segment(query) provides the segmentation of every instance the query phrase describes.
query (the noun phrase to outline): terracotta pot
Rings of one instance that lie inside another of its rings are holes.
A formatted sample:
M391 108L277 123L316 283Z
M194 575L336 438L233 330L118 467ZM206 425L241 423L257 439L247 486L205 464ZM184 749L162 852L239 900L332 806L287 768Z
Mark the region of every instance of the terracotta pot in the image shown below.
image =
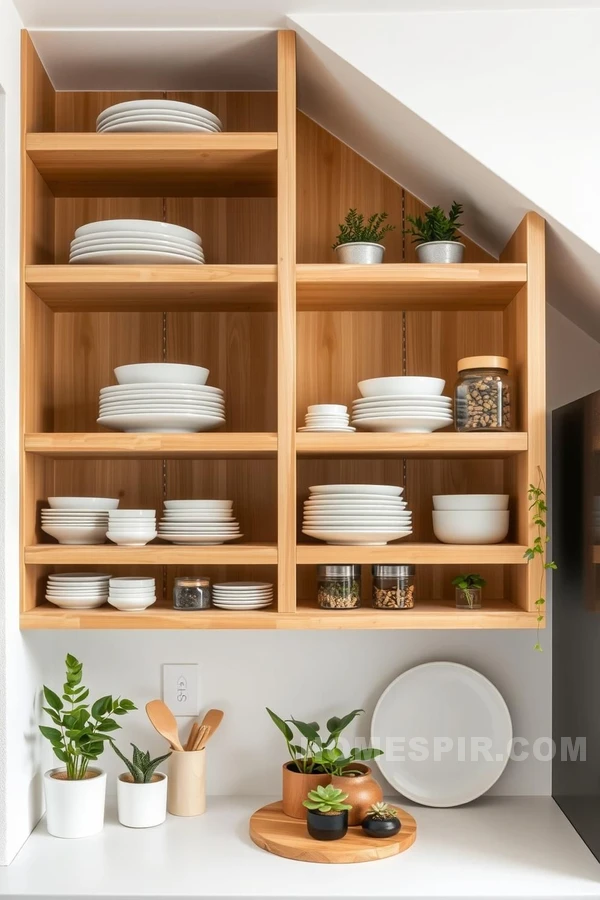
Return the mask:
M326 786L331 782L331 777L327 774L303 774L291 767L293 763L286 763L283 767L283 795L282 799L283 811L289 817L306 820L307 810L302 804L307 797L309 791L316 789L319 785Z
M351 804L352 808L349 812L349 826L360 825L367 814L369 808L372 804L383 801L383 793L381 787L372 776L370 768L362 763L352 764L352 768L363 771L365 775L355 776L334 776L330 779L333 786L342 790L349 795L345 802Z

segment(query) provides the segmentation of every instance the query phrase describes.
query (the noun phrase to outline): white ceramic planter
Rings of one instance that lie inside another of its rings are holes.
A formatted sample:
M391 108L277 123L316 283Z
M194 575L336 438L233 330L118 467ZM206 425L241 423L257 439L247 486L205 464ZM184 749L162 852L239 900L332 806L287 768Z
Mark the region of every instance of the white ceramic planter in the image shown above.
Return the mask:
M48 833L59 838L81 838L93 835L101 831L104 823L105 796L106 790L106 774L100 770L89 768L88 773L94 773L94 777L89 777L82 780L69 780L53 777L57 773L64 772L64 769L56 768L47 771L44 775L44 788L46 803L46 820Z
M440 263L453 264L462 263L464 256L465 247L462 243L455 241L432 241L416 245L416 250L417 258L420 263L426 263L433 264Z
M142 828L153 827L161 824L166 820L167 802L167 776L161 773L155 773L158 779L145 785L126 780L129 776L124 772L117 780L118 819L122 825L133 828Z
M344 264L382 264L385 251L385 247L381 244L368 242L351 242L338 245L335 249L337 261Z

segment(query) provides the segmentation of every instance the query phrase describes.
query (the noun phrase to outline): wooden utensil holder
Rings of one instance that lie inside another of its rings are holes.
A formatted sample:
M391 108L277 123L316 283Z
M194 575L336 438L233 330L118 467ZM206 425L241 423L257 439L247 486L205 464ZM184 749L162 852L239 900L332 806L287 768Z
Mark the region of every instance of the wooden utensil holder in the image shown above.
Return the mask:
M173 751L169 759L167 809L170 814L178 816L198 816L204 814L206 807L206 758L205 749L197 751Z

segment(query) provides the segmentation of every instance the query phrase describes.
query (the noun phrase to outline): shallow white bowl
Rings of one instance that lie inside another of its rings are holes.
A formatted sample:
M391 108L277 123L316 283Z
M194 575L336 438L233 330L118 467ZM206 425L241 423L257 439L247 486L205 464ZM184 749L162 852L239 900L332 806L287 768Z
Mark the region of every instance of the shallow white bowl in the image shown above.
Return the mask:
M100 389L100 396L103 400L116 395L121 399L133 399L150 394L153 396L159 392L172 396L172 391L181 392L186 396L201 395L203 400L222 401L224 394L223 389L207 385L179 383L154 382L134 385L126 384L119 384L107 386Z
M182 248L188 247L197 251L201 248L201 241L199 237L200 247L197 241L192 241L179 237L175 237L165 234L146 233L139 231L125 231L121 230L116 234L113 232L104 232L100 231L88 236L80 238L74 238L71 242L71 246L75 245L79 246L83 243L90 241L101 240L143 240L158 241L176 245Z
M78 238L84 235L92 235L98 232L112 232L133 231L168 235L182 238L191 241L196 244L200 244L200 238L198 234L189 229L179 226L154 220L136 219L117 219L113 220L101 220L81 226L75 230L75 237Z
M106 527L66 526L42 525L42 530L46 533L55 538L59 543L75 545L80 544L84 545L99 544L105 543L106 535Z
M109 595L108 599L108 603L115 608L121 611L138 611L145 610L156 602L156 597L140 598L117 598Z
M147 363L126 365L115 368L114 373L119 384L178 383L205 385L210 371L203 367L191 365L167 363Z
M152 577L138 576L116 576L110 578L109 584L110 588L123 586L134 587L151 587L156 585L156 579Z
M109 520L112 521L115 519L153 519L156 515L156 510L152 509L121 509L109 512Z
M339 415L343 415L347 413L347 406L339 404L315 404L307 407L307 413L312 414Z
M407 396L421 394L441 395L445 385L445 380L439 378L415 376L397 376L395 377L384 377L369 379L359 382L358 387L363 397L371 397L385 395Z
M108 597L98 598L87 598L79 597L75 598L63 596L64 597L53 597L47 596L46 599L54 605L60 608L69 609L88 609L97 608L106 604Z
M433 501L434 509L454 511L463 510L507 510L509 502L509 495L503 494L463 494L459 495L433 495Z
M74 581L89 582L89 583L105 581L111 578L110 574L90 572L67 572L63 573L57 573L48 575L48 581L64 581L70 583Z
M48 503L52 509L56 509L75 510L79 511L86 510L97 510L102 511L116 509L119 504L119 499L95 497L48 497Z
M164 506L166 510L216 509L231 509L233 505L233 500L195 499L184 499L182 500L164 500Z
M479 545L500 543L506 538L509 528L509 511L497 510L465 510L461 511L432 511L434 535L442 542L452 544L470 544Z

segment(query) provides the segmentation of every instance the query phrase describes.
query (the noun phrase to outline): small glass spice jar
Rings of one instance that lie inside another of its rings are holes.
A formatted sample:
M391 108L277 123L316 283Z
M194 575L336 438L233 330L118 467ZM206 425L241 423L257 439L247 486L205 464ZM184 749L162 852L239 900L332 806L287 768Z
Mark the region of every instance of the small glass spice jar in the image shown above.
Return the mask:
M512 380L509 376L509 361L506 357L494 356L480 356L460 359L457 364L458 378L455 387L455 423L457 431L509 431L513 429L514 411L514 393Z
M182 576L175 578L173 592L173 608L179 610L201 610L211 608L211 594L210 579L206 576Z
M318 591L318 605L324 609L355 609L361 607L361 565L321 565L317 567Z
M414 607L415 601L415 565L373 565L372 570L373 579L372 602L373 607L379 609L410 609Z

